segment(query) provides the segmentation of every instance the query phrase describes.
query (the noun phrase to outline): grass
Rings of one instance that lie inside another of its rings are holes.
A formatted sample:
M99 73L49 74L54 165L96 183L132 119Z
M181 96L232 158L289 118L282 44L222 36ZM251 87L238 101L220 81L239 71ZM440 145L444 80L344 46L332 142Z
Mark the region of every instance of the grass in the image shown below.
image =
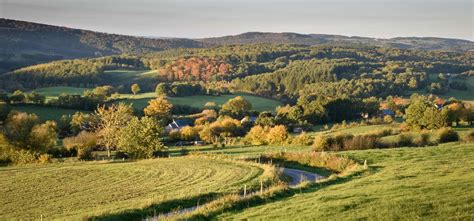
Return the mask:
M176 105L187 105L198 108L203 108L207 102L216 102L219 106L223 104L229 100L238 96L242 96L250 102L255 110L260 111L274 111L276 107L282 105L279 101L251 95L240 93L236 93L238 94L216 96L198 95L194 96L178 97L168 97L170 102ZM133 104L134 108L142 110L148 105L148 101L156 97L155 93L149 92L151 93L144 93L135 95L129 94L123 94L119 97L123 99L115 102L122 102L129 103Z
M186 206L185 201L190 198L198 200L199 196L207 196L228 193L239 190L243 185L256 181L263 172L261 168L247 164L233 162L228 160L210 159L195 157L178 157L132 162L121 162L57 163L46 165L15 166L0 168L0 196L2 203L0 210L0 220L23 219L39 219L41 216L46 219L60 219L72 220L95 216L102 218L113 218L128 217L148 208L153 208L154 212L160 213L170 211L179 206ZM189 206L197 204L191 200Z
M343 152L343 154L362 162L367 159L371 171L356 178L322 188L316 187L296 195L263 205L222 214L216 218L238 220L246 219L259 220L285 219L300 220L314 219L335 220L368 220L412 220L416 219L437 220L457 219L462 220L473 220L474 209L471 205L474 201L474 187L471 183L474 179L474 143L467 144L449 143L435 147L417 148L400 148Z
M109 82L113 82L114 85L126 85L132 83L138 83L150 81L155 81L158 79L157 76L157 71L153 70L108 70L101 74L101 78L105 79Z
M71 109L52 107L41 106L33 105L14 105L16 106L12 106L12 110L18 111L21 112L32 113L37 114L41 121L52 120L59 121L62 115L71 115L78 111L80 112L89 113L90 111Z
M91 89L89 88L67 87L63 87L60 86L56 87L48 87L40 88L33 90L33 91L45 96L48 98L55 98L62 94L81 95L85 92L84 91Z
M242 146L238 145L234 146L218 147L214 147L210 145L204 146L191 146L183 147L192 152L193 151L211 154L221 154L230 156L236 158L254 158L262 155L274 153L285 152L295 152L310 151L312 147L306 146L268 146L270 145L262 146ZM179 155L182 147L170 147L168 151L169 151L172 156Z
M468 90L464 91L452 89L450 89L448 93L441 95L437 95L440 97L444 99L448 99L452 97L462 100L469 103L474 103L474 95L473 97L474 89L474 76L466 76L465 79L455 78L454 77L453 82L460 81L466 83ZM425 89L424 88L422 89L414 91L413 92L412 90L410 94L415 93L415 92L421 94L427 94ZM428 75L432 82L437 82L437 75Z

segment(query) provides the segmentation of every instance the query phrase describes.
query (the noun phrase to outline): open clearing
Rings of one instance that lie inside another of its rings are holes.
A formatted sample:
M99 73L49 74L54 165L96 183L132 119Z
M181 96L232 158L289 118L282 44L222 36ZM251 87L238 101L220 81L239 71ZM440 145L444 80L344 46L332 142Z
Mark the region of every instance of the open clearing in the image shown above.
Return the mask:
M237 191L245 184L256 183L263 170L246 164L239 164L222 160L191 157L179 157L131 162L124 162L108 163L104 162L76 163L61 163L45 165L14 166L0 168L0 196L3 205L0 209L0 220L21 219L40 219L41 215L47 219L59 218L64 219L81 219L85 217L98 216L104 218L112 218L119 214L123 217L136 213L140 213L143 209L151 207L158 213L167 212L180 206L190 206L196 203L192 199L186 205L186 199L191 199L201 196Z
M412 220L421 218L429 220L445 220L449 219L464 220L474 220L473 194L474 190L472 183L474 179L474 143L467 144L449 143L434 147L416 148L401 148L342 152L340 153L360 161L367 160L371 171L358 176L341 180L336 184L324 187L314 187L292 197L280 199L270 203L240 211L231 212L220 215L216 218L238 220L246 219L261 220L287 219L298 220L318 219L341 220L353 219L386 220Z

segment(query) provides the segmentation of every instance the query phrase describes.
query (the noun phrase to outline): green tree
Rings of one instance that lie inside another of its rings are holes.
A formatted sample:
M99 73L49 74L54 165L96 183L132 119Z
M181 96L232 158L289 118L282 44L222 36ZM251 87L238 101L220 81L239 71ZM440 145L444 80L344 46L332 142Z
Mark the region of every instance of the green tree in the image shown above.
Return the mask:
M238 96L234 98L229 100L224 104L222 105L221 112L224 115L228 115L233 117L240 118L248 114L252 107L251 103L244 98L240 96Z
M38 104L43 104L45 101L45 96L43 95L41 95L35 92L30 92L32 93L27 93L25 96L25 102L29 103Z
M169 88L168 84L164 83L160 83L156 86L155 91L155 93L159 96L167 96L169 93Z
M152 158L155 152L163 149L164 147L161 141L161 137L163 134L163 129L155 119L151 117L143 117L141 118L133 117L127 124L124 128L120 130L120 136L118 145L120 150L126 153L133 158L137 159L140 158Z
M4 102L0 102L0 122L2 122L6 120L11 109L8 104Z
M131 90L134 95L138 94L141 90L140 86L138 84L134 84L131 86Z
M25 100L25 96L23 92L24 91L19 90L18 90L14 91L14 92L10 98L10 102L15 103L23 103Z

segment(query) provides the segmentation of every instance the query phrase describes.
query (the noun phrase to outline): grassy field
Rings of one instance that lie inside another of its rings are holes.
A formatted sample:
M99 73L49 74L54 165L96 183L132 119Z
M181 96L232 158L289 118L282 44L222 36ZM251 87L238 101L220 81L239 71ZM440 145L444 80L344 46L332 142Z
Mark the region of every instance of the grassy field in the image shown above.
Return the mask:
M69 220L95 216L102 218L133 217L132 215L152 207L157 213L166 212L179 206L193 206L198 198L206 196L235 191L241 189L243 185L255 182L262 173L263 169L245 164L239 164L228 161L193 157L179 157L133 162L120 162L114 163L100 162L78 163L61 163L45 165L16 166L0 168L0 196L2 203L0 210L0 220L23 219L40 219L41 216L47 220L58 218Z
M156 81L157 77L157 71L153 70L106 70L101 76L102 78L107 79L108 82L113 82L114 85L128 84L133 83L139 83L154 80Z
M283 198L270 203L240 211L228 212L216 218L238 220L246 219L257 220L287 219L298 220L318 219L329 220L416 220L420 219L431 220L474 220L474 209L472 205L474 201L474 187L472 183L474 179L474 143L467 144L449 143L435 147L417 148L401 148L378 150L354 151L341 153L361 162L367 159L370 171L358 177L353 177L323 188L313 187L301 193L288 198Z
M446 99L448 99L452 97L459 99L466 101L464 102L474 103L474 76L469 76L465 78L467 79L461 79L455 78L454 77L453 82L457 81L466 83L468 90L464 91L452 89L451 88L447 94L439 95L439 97ZM421 89L423 90L412 91L412 93L426 94L426 89ZM429 78L436 83L437 75L429 75Z
M59 121L62 115L71 115L78 111L86 113L90 113L90 111L71 109L53 107L49 107L32 105L14 105L16 106L12 106L12 110L29 113L35 113L42 121L51 120Z
M67 87L45 87L43 88L39 88L34 90L34 92L36 92L42 95L46 96L47 100L49 98L55 98L62 94L82 95L84 92L85 91L91 89L89 88Z
M168 98L171 103L178 105L188 105L193 107L202 108L208 102L214 102L220 105L237 96L241 96L248 100L252 105L255 110L260 111L274 111L276 107L282 105L279 101L251 95L243 94L238 94L215 96L211 96L201 95L182 97L170 97ZM133 103L134 108L142 110L148 105L148 101L156 97L156 93L143 93L135 95L127 94L122 94L120 97L124 100L116 101L118 102Z

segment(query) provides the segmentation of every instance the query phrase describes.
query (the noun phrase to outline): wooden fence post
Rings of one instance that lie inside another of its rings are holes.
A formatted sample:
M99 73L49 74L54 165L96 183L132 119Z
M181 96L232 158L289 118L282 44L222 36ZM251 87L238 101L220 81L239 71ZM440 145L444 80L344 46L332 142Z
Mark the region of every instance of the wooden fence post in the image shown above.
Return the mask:
M247 185L244 185L244 199L246 197L247 189Z

